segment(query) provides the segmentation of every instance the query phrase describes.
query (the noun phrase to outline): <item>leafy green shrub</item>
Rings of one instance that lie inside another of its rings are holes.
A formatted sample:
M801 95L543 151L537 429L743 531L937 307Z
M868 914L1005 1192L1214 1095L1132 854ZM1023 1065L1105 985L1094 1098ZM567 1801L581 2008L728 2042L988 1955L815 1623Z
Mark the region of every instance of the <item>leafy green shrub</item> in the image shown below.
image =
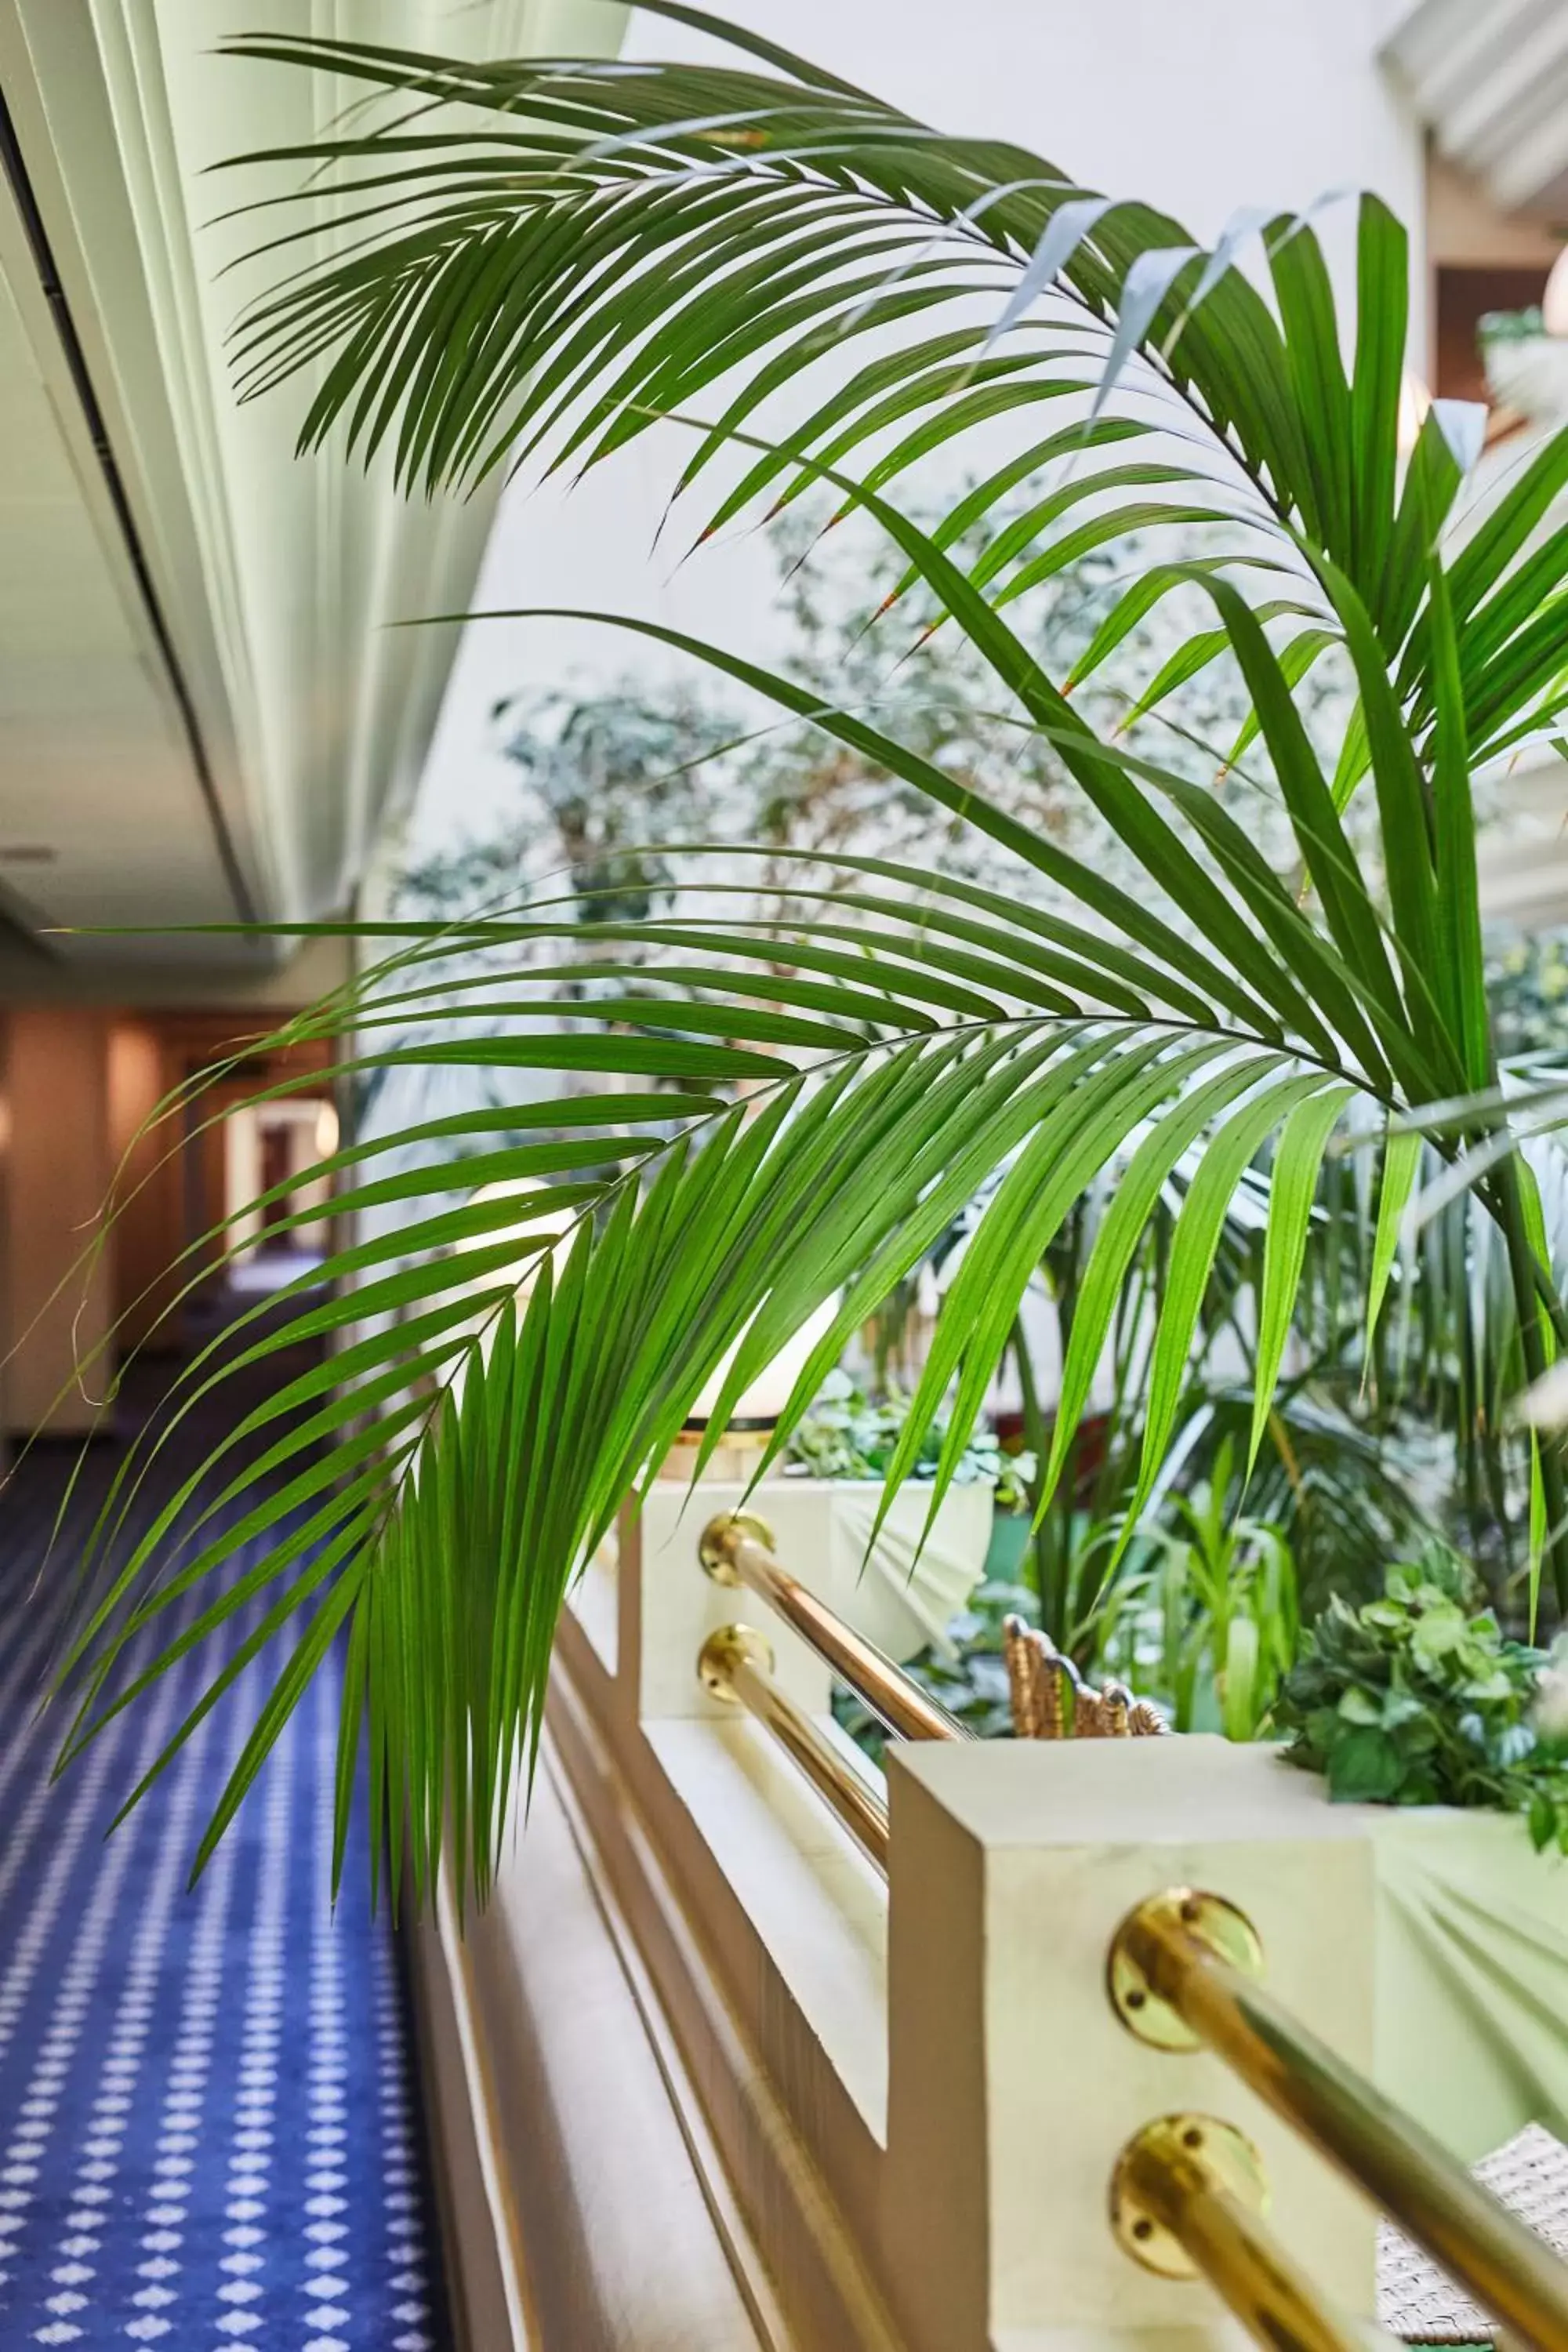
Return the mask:
M1516 310L1489 311L1481 315L1477 323L1478 339L1483 350L1489 345L1538 340L1545 334L1542 309L1537 303Z
M906 1425L912 1400L909 1394L894 1387L880 1400L873 1399L843 1371L830 1373L815 1402L792 1436L785 1458L822 1479L884 1480ZM981 1426L974 1431L953 1472L955 1483L990 1482L995 1488L997 1508L1015 1511L1025 1506L1025 1481L1033 1475L1033 1456L1004 1454L994 1433ZM921 1479L934 1478L947 1427L945 1415L933 1421L925 1430L912 1475Z
M1568 1727L1553 1704L1555 1675L1542 1691L1547 1654L1506 1638L1489 1610L1477 1609L1473 1573L1455 1555L1434 1547L1419 1561L1390 1567L1384 1597L1355 1610L1333 1600L1310 1629L1300 1662L1285 1679L1276 1719L1295 1736L1286 1752L1289 1760L1325 1774L1333 1800L1475 1807L1524 1812L1536 1847L1568 1849Z

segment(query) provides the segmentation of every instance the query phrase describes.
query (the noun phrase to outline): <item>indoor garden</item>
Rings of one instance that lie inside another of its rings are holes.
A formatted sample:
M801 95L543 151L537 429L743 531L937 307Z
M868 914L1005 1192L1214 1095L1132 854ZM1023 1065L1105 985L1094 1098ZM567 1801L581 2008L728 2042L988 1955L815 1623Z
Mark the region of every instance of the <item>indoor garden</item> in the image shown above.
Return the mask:
M275 1689L213 1814L205 1858L327 1652L346 1641L338 1841L367 1760L372 1828L426 1885L443 1839L481 1897L536 1743L556 1623L576 1575L698 1414L700 1477L764 1370L808 1333L755 1471L874 1485L868 1553L900 1491L994 1490L992 1534L946 1623L906 1654L973 1728L1007 1730L1000 1624L1012 1612L1189 1730L1276 1741L1340 1796L1520 1811L1537 1844L1568 1843L1568 1719L1550 1654L1568 1601L1568 1496L1559 1431L1568 1262L1568 969L1555 943L1488 932L1476 849L1520 762L1562 751L1568 431L1488 472L1477 411L1406 399L1406 234L1375 197L1358 202L1352 299L1339 298L1313 222L1242 214L1211 250L1142 204L1081 189L1023 150L941 135L771 43L736 31L726 68L551 61L489 67L283 37L233 45L278 67L352 77L369 100L302 159L333 179L345 234L336 258L291 275L289 212L256 214L270 275L235 345L250 396L301 407L300 449L392 467L411 497L513 470L571 478L656 434L685 452L664 535L697 566L713 535L762 528L777 557L784 644L776 664L613 612L602 623L670 667L519 695L495 713L504 814L409 858L391 907L354 923L359 976L280 1034L334 1040L344 1126L325 1270L241 1333L247 1362L327 1342L233 1433L195 1521L135 1517L152 1429L110 1500L76 1646L75 1753L206 1633L265 1593L266 1612L202 1704L282 1634ZM193 1590L205 1611L126 1681L125 1653ZM184 1374L171 1413L227 1371L215 1352ZM262 1539L261 1565L229 1583L225 1563ZM258 1457L274 1483L235 1517Z

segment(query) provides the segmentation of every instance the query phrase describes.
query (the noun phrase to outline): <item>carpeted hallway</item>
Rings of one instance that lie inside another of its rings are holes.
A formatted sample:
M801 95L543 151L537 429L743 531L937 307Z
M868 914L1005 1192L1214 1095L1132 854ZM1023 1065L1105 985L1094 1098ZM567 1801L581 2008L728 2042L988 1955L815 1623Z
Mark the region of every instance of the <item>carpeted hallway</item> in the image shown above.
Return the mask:
M0 2347L166 2345L174 2352L251 2346L262 2352L432 2352L446 2342L395 1948L386 1919L371 1919L363 1840L355 1843L336 1917L328 1905L337 1687L328 1679L310 1693L202 1882L185 1892L194 1843L262 1694L252 1674L206 1720L150 1798L106 1844L103 1827L213 1669L191 1655L51 1789L55 1728L36 1715L72 1542L58 1544L42 1592L34 1589L73 1449L40 1447L0 1496ZM76 1528L111 1474L118 1448L96 1445Z

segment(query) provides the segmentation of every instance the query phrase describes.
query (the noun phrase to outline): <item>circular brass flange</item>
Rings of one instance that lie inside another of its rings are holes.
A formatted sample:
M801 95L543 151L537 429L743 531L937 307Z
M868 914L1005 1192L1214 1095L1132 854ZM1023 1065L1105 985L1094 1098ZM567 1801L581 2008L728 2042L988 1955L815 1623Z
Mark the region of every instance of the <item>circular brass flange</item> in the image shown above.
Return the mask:
M698 1675L704 1688L711 1697L726 1704L740 1704L733 1682L734 1668L742 1664L771 1675L774 1664L773 1652L765 1638L752 1628L732 1623L714 1631L704 1642L698 1659Z
M1112 1940L1108 1962L1108 1989L1112 2006L1124 2024L1141 2042L1173 2052L1196 2049L1199 2038L1157 1989L1156 1973L1160 1955L1195 1941L1243 1974L1258 1980L1264 1973L1263 1946L1247 1916L1220 1895L1177 1886L1152 1896L1125 1917Z
M1183 2113L1154 2118L1123 2147L1112 2175L1110 2196L1110 2222L1119 2245L1141 2265L1165 2278L1188 2278L1197 2274L1197 2266L1181 2239L1181 2216L1195 2199L1218 2193L1258 2216L1268 2211L1268 2188L1262 2159L1253 2142L1231 2125L1207 2115Z
M706 1524L699 1541L699 1556L702 1566L713 1581L733 1588L742 1581L730 1559L730 1544L742 1538L753 1540L771 1551L774 1541L773 1531L763 1518L753 1513L719 1513Z

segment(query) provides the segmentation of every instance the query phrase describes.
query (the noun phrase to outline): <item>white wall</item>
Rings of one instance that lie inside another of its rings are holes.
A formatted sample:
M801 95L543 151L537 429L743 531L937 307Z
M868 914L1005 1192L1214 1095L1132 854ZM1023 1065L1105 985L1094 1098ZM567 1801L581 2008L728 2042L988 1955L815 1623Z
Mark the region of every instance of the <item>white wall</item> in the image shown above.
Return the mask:
M1336 188L1373 187L1415 227L1423 202L1422 136L1374 59L1384 11L1372 0L727 0L727 13L943 128L1018 140L1090 186L1141 194L1168 209L1206 242L1242 205L1302 208ZM704 551L676 572L679 537L656 557L648 550L682 441L654 436L607 464L576 492L510 497L501 509L477 596L479 609L542 604L615 609L660 620L761 656L780 650L771 560L754 541ZM505 781L488 719L493 702L521 688L668 666L626 639L578 624L493 622L468 628L453 674L416 823L425 840L472 823ZM679 26L637 12L626 53L648 57L694 56L711 47ZM1331 205L1320 225L1331 258L1342 269L1353 234L1353 206ZM1424 351L1424 320L1414 319L1412 352ZM1413 276L1418 297L1426 278L1417 249Z

